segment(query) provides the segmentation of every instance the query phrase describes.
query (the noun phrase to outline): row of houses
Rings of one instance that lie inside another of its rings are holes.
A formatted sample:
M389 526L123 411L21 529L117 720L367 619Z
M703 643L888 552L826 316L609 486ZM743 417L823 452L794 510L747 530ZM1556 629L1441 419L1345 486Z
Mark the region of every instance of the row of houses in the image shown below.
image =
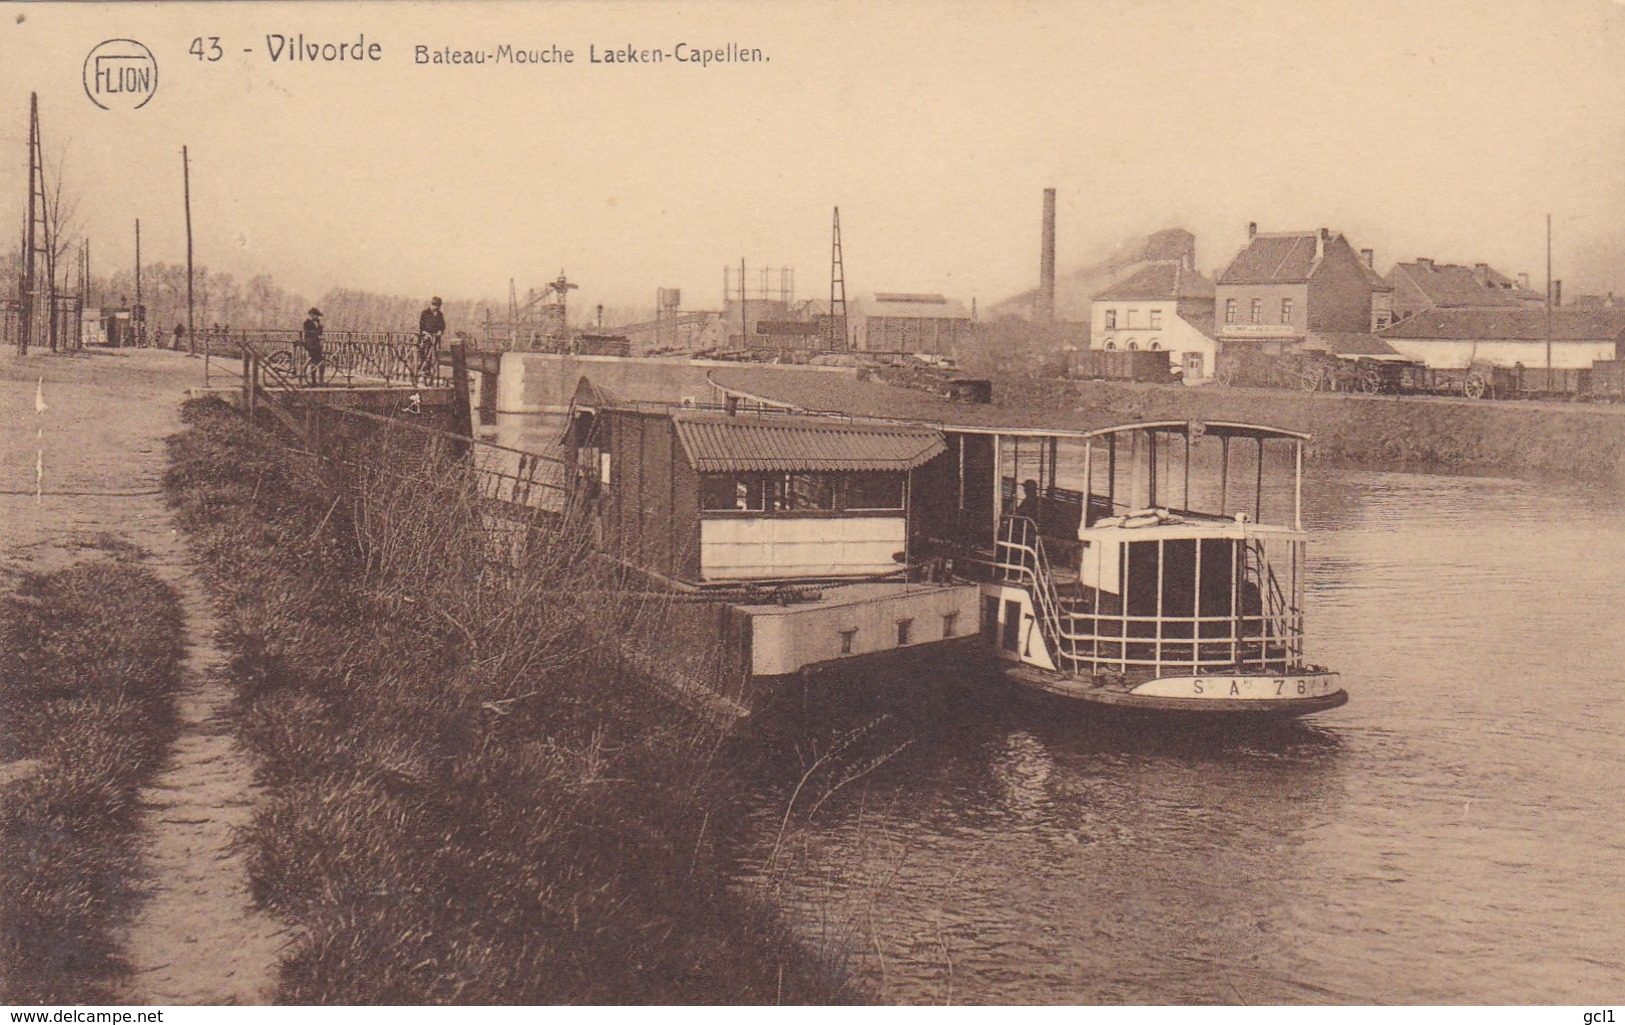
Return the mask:
M1213 379L1220 352L1244 350L1274 355L1316 349L1344 356L1379 356L1414 359L1438 368L1461 368L1473 363L1581 368L1597 359L1617 359L1625 340L1625 307L1611 297L1588 297L1564 308L1557 293L1549 311L1545 295L1530 289L1527 274L1514 279L1484 264L1442 264L1426 258L1396 264L1386 276L1377 274L1372 249L1355 249L1342 233L1323 228L1307 231L1259 232L1255 223L1248 225L1248 242L1213 280L1194 270L1194 236L1184 251L1141 264L1094 296L1091 309L1090 348L1109 350L1167 350L1189 384Z

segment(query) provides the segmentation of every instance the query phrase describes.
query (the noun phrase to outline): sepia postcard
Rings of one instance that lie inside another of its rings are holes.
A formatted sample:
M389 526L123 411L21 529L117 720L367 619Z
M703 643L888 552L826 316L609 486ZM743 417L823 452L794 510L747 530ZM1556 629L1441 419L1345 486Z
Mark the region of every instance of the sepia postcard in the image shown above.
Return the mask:
M0 1001L16 1021L183 1021L195 1006L782 1006L1089 1005L1121 1017L1466 1006L1604 1025L1625 995L1625 639L1625 5L1613 1L1055 0L355 2L0 4L0 534Z

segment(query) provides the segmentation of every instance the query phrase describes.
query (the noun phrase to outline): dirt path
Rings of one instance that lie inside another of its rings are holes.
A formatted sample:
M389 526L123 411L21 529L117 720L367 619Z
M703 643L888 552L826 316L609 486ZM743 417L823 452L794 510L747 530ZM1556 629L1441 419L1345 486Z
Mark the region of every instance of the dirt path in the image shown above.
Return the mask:
M133 968L128 999L135 1004L263 1003L272 997L278 952L288 936L276 921L250 908L245 857L232 847L233 830L248 824L256 798L251 763L222 720L230 692L221 676L226 657L213 642L218 621L159 492L165 461L164 437L178 430L183 390L204 384L201 361L166 351L144 351L69 357L0 357L0 575L56 568L125 542L149 554L144 564L178 589L185 612L188 673L178 700L180 731L169 763L143 795L147 849L145 899L123 936L124 951Z

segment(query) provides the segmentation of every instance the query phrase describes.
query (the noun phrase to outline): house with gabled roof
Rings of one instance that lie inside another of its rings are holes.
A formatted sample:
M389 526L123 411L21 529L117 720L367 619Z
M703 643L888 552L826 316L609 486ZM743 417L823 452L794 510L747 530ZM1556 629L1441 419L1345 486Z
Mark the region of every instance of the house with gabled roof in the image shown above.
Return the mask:
M1341 233L1323 229L1265 234L1253 223L1248 225L1248 242L1215 280L1215 303L1219 347L1233 345L1276 354L1296 350L1310 333L1367 333L1386 326L1392 320L1391 287L1373 270L1371 250L1356 251Z
M1104 350L1169 350L1171 365L1182 369L1185 383L1200 383L1213 378L1217 344L1213 329L1214 283L1195 270L1191 252L1176 259L1149 261L1094 296L1091 312L1090 348Z
M1393 305L1396 321L1433 309L1486 308L1541 308L1544 304L1545 296L1528 287L1525 275L1516 281L1483 263L1468 266L1435 262L1432 258L1418 257L1415 261L1397 263L1384 280L1393 288Z

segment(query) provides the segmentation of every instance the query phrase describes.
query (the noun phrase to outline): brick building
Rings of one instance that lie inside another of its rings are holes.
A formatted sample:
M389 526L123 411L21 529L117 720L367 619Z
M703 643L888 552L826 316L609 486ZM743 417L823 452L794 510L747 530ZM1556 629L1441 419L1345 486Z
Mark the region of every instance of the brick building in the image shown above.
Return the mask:
M1356 252L1342 234L1322 228L1313 231L1264 233L1249 223L1248 242L1215 281L1216 327L1220 349L1234 345L1277 354L1297 349L1310 333L1370 333L1392 322L1392 288L1373 270L1371 250Z

